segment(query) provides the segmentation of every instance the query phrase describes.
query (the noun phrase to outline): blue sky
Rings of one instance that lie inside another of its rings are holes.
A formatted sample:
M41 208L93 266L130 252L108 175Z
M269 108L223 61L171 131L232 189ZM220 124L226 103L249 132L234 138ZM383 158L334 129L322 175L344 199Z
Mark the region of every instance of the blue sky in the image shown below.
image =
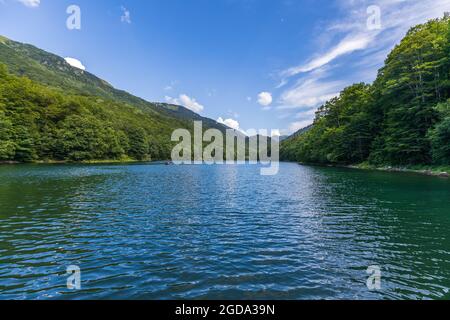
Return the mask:
M411 26L442 15L450 9L449 0L267 0L92 0L0 0L0 33L14 40L30 43L61 56L78 59L87 70L106 80L115 86L151 101L165 101L182 104L205 116L222 121L235 128L245 131L249 129L279 129L282 134L288 134L311 123L318 106L335 95L346 86L355 82L372 81L387 54ZM67 7L74 4L81 8L81 30L66 29Z

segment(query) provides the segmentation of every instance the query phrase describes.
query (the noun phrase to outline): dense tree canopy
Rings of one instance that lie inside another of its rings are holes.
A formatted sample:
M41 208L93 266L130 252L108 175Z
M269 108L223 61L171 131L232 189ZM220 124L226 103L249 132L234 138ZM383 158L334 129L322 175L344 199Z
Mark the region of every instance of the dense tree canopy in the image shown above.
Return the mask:
M435 109L438 113L441 121L438 122L437 125L430 130L428 138L430 139L431 144L433 161L438 164L450 164L450 99L445 103L439 104Z
M443 164L450 163L450 124L447 99L450 99L450 18L446 16L412 28L404 39L389 55L375 82L371 85L363 84L356 84L343 90L340 96L329 101L318 110L313 127L302 135L286 140L282 146L282 159L303 162L341 164L353 164L368 161L375 164L387 164L398 165L438 163Z
M43 86L23 77L19 77L9 74L6 67L0 64L0 161L12 161L27 162L37 160L62 160L77 161L127 158L140 160L151 159L166 159L170 157L171 148L170 135L173 129L156 124L152 116L138 109L125 104L101 99L97 97L70 95L65 94L60 90Z

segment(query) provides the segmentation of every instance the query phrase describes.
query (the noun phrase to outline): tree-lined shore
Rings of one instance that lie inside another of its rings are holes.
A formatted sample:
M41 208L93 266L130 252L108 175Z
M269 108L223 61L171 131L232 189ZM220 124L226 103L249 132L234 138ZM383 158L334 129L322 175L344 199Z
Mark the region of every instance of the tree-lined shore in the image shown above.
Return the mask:
M426 167L428 171L439 170L439 166L450 166L450 16L446 16L411 28L405 38L390 53L373 84L358 83L344 89L339 96L329 101L319 108L313 126L308 130L283 142L281 149L281 158L288 161L332 165L357 165L362 168L401 168L413 170L419 166Z

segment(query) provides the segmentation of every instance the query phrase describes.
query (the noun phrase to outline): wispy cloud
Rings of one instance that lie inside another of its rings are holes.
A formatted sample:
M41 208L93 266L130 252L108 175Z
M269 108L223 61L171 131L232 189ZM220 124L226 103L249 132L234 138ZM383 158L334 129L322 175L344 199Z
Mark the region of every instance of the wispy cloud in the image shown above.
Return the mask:
M290 68L282 73L283 76L290 77L296 75L300 73L304 73L309 72L328 64L337 58L343 55L351 53L355 51L365 49L371 42L373 37L370 35L358 35L354 36L350 36L341 41L340 43L329 51L324 54L313 59L307 63L296 67Z
M298 130L301 125L305 126L312 123L315 114L311 111L309 113L305 110L316 110L318 106L338 94L344 87L356 82L364 81L369 82L374 80L378 69L382 66L385 59L390 50L400 41L411 27L433 18L443 17L444 12L450 11L450 0L336 0L340 10L339 14L341 18L323 26L323 32L316 37L327 39L328 48L321 49L303 62L293 67L287 68L279 74L282 80L278 88L283 90L280 94L279 105L277 109L299 109L297 116L303 120L291 123L289 128L291 132ZM367 27L368 14L367 8L373 5L379 6L381 14L381 29L371 29ZM285 88L292 80L296 82L289 87Z
M168 85L164 87L164 91L170 91L174 90L178 83L178 81L171 81L169 85L168 83Z
M340 90L348 84L343 80L327 80L328 72L318 69L307 77L298 80L296 84L283 92L280 98L280 106L277 107L278 110L297 110L294 117L297 121L291 123L287 133L290 134L295 132L302 128L312 124L314 119L316 110L318 106L323 104L327 101L339 95Z
M286 90L281 94L279 110L288 109L298 109L296 108L310 109L317 106L338 95L342 87L346 85L345 81L341 80L327 80L329 73L323 69L319 69L308 76L298 80L296 84Z
M131 14L129 10L123 6L121 8L122 11L121 22L129 24L131 24Z
M16 0L18 1L24 5L28 7L33 7L31 8L39 7L40 3L40 0Z

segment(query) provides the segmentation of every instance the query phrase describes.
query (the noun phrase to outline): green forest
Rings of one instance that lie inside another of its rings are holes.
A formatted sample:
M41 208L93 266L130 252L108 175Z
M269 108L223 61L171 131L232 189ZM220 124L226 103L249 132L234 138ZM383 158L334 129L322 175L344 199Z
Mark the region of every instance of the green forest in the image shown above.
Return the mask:
M165 160L170 159L173 146L171 135L174 130L180 128L192 130L194 120L201 120L204 124L204 129L215 128L224 131L226 127L210 119L204 118L181 106L159 103L151 103L120 90L115 89L105 81L89 73L72 67L62 58L30 45L16 42L0 36L0 162L39 162L69 161L73 162L111 160L125 161L144 160Z
M134 107L101 98L65 94L59 90L47 87L34 82L24 77L20 77L9 74L7 68L0 63L0 161L32 162L37 160L48 161L54 160L83 161L105 159L133 159L138 160L151 159L169 159L171 148L170 143L157 137L166 136L170 137L171 129L158 125L150 115Z
M293 136L282 143L281 150L281 159L298 162L320 164L345 165L366 163L377 166L384 165L404 166L413 165L450 165L450 17L446 16L411 28L405 38L390 53L373 84L358 83L344 89L339 96L329 101L319 108L313 125L303 133Z

